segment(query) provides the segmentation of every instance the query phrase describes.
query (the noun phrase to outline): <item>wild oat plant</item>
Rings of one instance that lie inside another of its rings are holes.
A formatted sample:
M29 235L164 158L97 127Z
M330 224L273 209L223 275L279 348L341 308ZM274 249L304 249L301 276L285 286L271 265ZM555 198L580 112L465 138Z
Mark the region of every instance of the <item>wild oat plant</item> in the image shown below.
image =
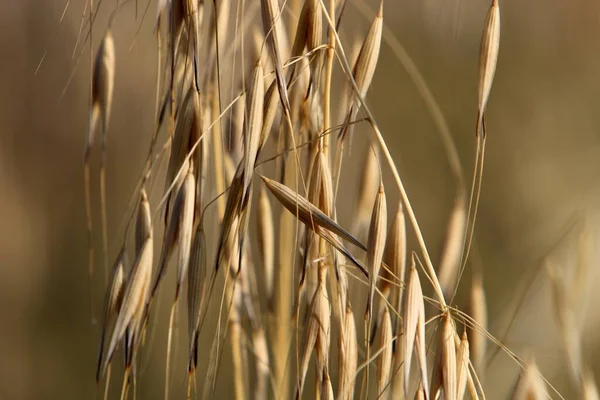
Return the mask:
M482 271L468 263L482 183L486 137L485 111L492 88L500 44L500 4L493 0L482 23L478 84L479 92L474 137L476 152L470 188L465 180L449 130L427 85L385 23L386 3L372 11L362 0L274 0L246 1L158 0L154 32L157 46L155 125L147 158L120 229L116 234L107 228L105 165L111 113L115 77L119 69L112 29L124 7L138 6L131 1L86 3L91 52L90 115L84 163L88 217L90 279L100 279L94 255L89 158L96 136L101 135L102 159L100 172L103 258L107 275L96 378L98 395L134 398L153 347L166 347L165 380L152 385L166 398L214 398L224 357L231 357L232 391L236 399L299 398L340 399L364 398L473 399L485 398L486 360L499 349L513 358L521 373L512 392L513 399L561 398L538 370L533 358L521 358L489 334ZM368 96L382 45L389 45L401 59L432 113L444 141L456 187L455 202L448 222L440 261L434 265L409 198L385 140L392 132L381 132L369 106ZM584 399L599 399L594 382L580 349L580 332L572 320L574 289L549 268L557 311L574 385ZM344 16L347 7L359 7L373 22L354 42L347 37ZM340 181L350 163L362 165L360 192L355 201ZM464 271L472 274L468 313L451 305ZM336 209L342 202L353 202L357 210L354 221L339 220ZM95 23L99 8L114 7L107 27ZM121 390L111 390L111 368L124 362L123 377L112 381ZM354 130L358 125L369 146L352 148ZM118 255L109 254L108 233L120 239ZM160 303L171 305L169 318L158 317ZM166 344L153 340L156 330L167 331ZM399 202L388 202L387 193L398 193ZM410 249L407 240L412 236L417 247ZM183 346L183 359L172 349ZM385 186L383 173L393 177Z

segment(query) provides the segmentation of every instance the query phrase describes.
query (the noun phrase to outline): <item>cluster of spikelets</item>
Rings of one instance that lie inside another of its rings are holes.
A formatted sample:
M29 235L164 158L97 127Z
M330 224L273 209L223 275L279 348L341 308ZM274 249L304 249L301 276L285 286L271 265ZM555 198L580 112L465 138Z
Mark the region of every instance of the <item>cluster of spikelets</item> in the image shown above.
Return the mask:
M223 345L231 345L235 399L298 398L351 399L357 397L438 399L486 398L482 386L488 336L485 298L480 272L472 281L470 311L466 313L450 306L469 254L482 178L486 134L484 113L492 85L499 48L500 12L497 0L491 1L480 49L478 112L475 137L477 149L472 188L467 191L450 137L445 141L458 188L439 265L434 267L405 189L377 124L365 100L376 69L384 28L382 2L353 62L340 39L346 1L323 0L239 2L234 20L229 0L159 0L155 32L158 46L155 127L148 156L133 198L120 251L108 276L96 382L106 381L106 397L116 350L124 348L125 366L121 397L127 398L138 377L139 365L147 346L158 291L164 286L171 258L176 255L175 289L169 322L167 349L172 348L174 319L183 290L188 327L187 356L188 397L213 398ZM97 132L102 136L101 196L104 260L108 258L104 173L107 135L116 69L114 40L109 27L91 64L93 70L89 134L85 153L90 269L93 274L92 222L89 189L89 154ZM358 213L352 229L345 229L337 217L336 204L345 201L340 183L343 159L348 158L355 124L364 123L371 146L363 153L353 150L365 159ZM568 300L557 282L556 298L576 383L585 399L598 399L593 380L582 364L576 331L570 330ZM525 362L510 352L523 371L513 393L514 399L545 398L554 394L531 360ZM198 343L210 305L217 305L220 317L212 343ZM167 155L166 186L153 210L149 202L153 182ZM386 190L398 190L400 199L389 219ZM165 397L170 397L171 351L167 351ZM315 367L315 385L309 389L305 384L312 359ZM381 170L390 170L396 186L384 187ZM207 372L201 385L197 385L196 368L205 364ZM366 304L351 303L357 296L349 290L365 292ZM345 91L332 90L334 76L341 77ZM411 252L407 247L407 237L413 234L419 247ZM435 297L424 297L422 282L430 283ZM223 85L226 69L240 75ZM133 236L133 263L128 263L129 237ZM157 224L165 224L163 237L153 235ZM90 0L90 28L97 11ZM359 329L364 329L365 344L358 341ZM364 322L355 314L364 306ZM217 237L212 247L206 232ZM154 258L154 246L160 246L159 258ZM161 132L165 132L164 145L159 147ZM246 31L252 45L243 43ZM255 365L247 365L249 353Z

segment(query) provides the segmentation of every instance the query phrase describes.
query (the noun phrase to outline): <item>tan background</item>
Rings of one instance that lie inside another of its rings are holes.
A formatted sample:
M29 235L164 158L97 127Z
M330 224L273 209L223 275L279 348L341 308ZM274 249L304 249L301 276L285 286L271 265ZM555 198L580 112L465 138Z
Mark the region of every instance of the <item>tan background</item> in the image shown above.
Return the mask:
M62 91L75 64L72 56L84 1L74 1L52 41L65 2L57 0L0 1L0 256L0 399L91 399L99 330L89 322L82 162L88 103L88 56L87 52L63 98ZM592 232L598 231L600 144L598 101L600 94L599 68L600 4L582 0L502 0L502 33L499 63L487 117L489 134L484 185L477 232L478 247L485 270L492 333L499 334L503 317L517 287L577 216L586 218ZM457 142L468 179L473 158L478 46L488 2L471 0L393 0L386 3L384 19L415 60L439 102ZM425 106L401 65L384 44L378 68L368 99L392 148L432 252L436 258L453 191L444 150ZM109 227L117 229L149 145L154 103L155 45L149 34L153 3L136 46L127 51L137 30L131 5L118 17L114 34L117 45L117 73L109 145ZM533 347L542 371L569 395L561 349L550 308L550 294L541 278L530 289L507 345L521 355ZM518 371L515 365L501 357L490 369L487 381L490 399L504 398ZM581 292L591 306L581 312L586 328L583 353L597 370L597 297ZM152 373L146 374L140 398L160 398L163 384L152 389ZM369 23L351 8L358 34L363 35ZM568 269L575 257L565 245L560 259ZM95 31L94 50L106 22L103 18ZM342 221L349 221L352 203L342 207ZM33 74L46 48L49 54L37 75ZM98 284L93 288L97 305L101 299ZM597 270L598 257L591 257L591 270ZM227 365L219 382L227 384Z

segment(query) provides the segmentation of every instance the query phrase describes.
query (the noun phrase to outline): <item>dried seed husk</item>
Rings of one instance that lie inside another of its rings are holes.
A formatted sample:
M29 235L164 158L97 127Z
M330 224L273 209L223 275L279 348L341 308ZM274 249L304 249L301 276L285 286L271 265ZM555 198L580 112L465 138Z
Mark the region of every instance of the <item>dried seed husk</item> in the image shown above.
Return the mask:
M155 278L152 289L152 297L154 297L159 286L166 273L166 268L175 248L179 247L179 253L176 298L179 294L179 290L186 275L189 262L192 231L193 227L193 221L195 189L195 180L193 172L193 167L191 167L186 174L184 181L178 190L175 199L164 237L163 244Z
M383 19L382 15L383 9L383 1L381 1L379 10L369 30L360 50L355 64L353 70L353 77L356 82L356 85L359 91L360 97L364 98L371 84L378 61L383 30ZM353 91L351 91L350 108L347 114L345 126L340 133L341 140L344 141L347 135L352 133L354 125L349 123L354 120L360 108L360 102L353 101L354 97Z
M463 333L457 352L457 397L458 400L462 400L466 391L467 382L469 374L469 360L470 354L469 343L466 329Z
M314 349L316 356L317 371L322 374L326 370L328 363L330 320L329 304L325 287L323 280L321 282L318 289L312 299L311 310L308 316L307 326L303 343L302 354L300 362L300 372L297 391L297 398L301 397L311 355Z
M229 188L226 206L224 216L221 225L221 230L217 252L217 259L215 267L215 273L220 268L221 264L224 264L226 252L229 251L228 244L238 228L234 229L234 221L237 227L238 218L240 217L243 203L244 200L242 195L243 187L243 160L238 166Z
M442 380L444 395L444 399L449 400L455 400L457 393L457 367L456 360L455 331L452 319L450 313L446 313L443 318L440 340L441 358L441 364L440 366L442 374Z
M425 318L423 294L418 273L415 266L415 261L413 258L409 273L407 287L406 298L404 303L403 350L405 357L404 377L405 397L408 396L408 389L410 381L410 373L413 350L417 353L418 362L421 373L421 382L426 398L429 398L426 360L425 337Z
M189 364L190 370L194 370L197 364L198 350L198 331L201 318L201 312L204 299L206 271L206 241L202 225L202 221L199 221L194 231L194 234L191 251L189 272L188 285L188 320L190 347L190 357Z
M116 316L121 306L123 298L125 286L125 260L126 256L124 247L123 246L114 263L109 279L109 284L105 294L104 307L100 345L99 356L96 374L96 381L99 382L103 361L103 354L105 338L108 327L113 316Z
M367 253L367 267L369 272L370 282L370 293L367 306L367 314L369 318L372 314L373 303L373 299L378 278L382 263L385 246L385 242L387 234L387 207L385 193L383 183L381 183L379 189L373 208L368 238Z
M487 15L480 47L479 62L478 107L478 128L481 124L481 121L487 105L496 69L498 55L499 51L500 31L500 12L497 0L493 0Z
M150 234L152 229L150 217L150 213L142 212L138 212L136 220L135 241L135 254L139 254L144 243L146 239ZM147 204L148 200L145 188L141 188L140 204Z
M349 304L347 304L342 328L340 332L339 352L340 356L339 361L339 387L338 391L340 400L351 400L354 396L354 388L357 369L358 350L356 334L356 326L353 312Z
M394 219L388 231L388 236L386 239L386 246L383 259L387 267L381 272L384 279L380 280L382 286L382 290L387 286L392 286L392 302L397 310L402 310L402 297L403 290L401 286L405 283L405 277L407 250L406 237L406 227L403 209L401 202L398 202L398 208ZM399 320L395 325L396 334L399 335L401 326ZM394 282L393 286L390 282Z
M180 190L181 194L181 209L178 220L178 239L177 239L179 250L178 265L177 284L175 297L177 298L187 275L190 259L191 247L193 231L194 213L196 188L193 167L190 167L184 182Z
M89 150L93 144L96 131L99 129L99 124L101 124L101 130L103 145L104 149L105 138L110 118L112 101L114 88L115 64L115 52L114 41L111 32L107 31L99 47L95 60L92 81L92 100L89 121L90 122L86 148L86 161L89 156Z
M137 256L127 281L122 303L113 332L108 349L103 371L106 371L107 365L110 361L118 343L124 336L126 329L133 329L133 336L139 336L145 309L149 296L150 283L152 270L153 246L152 234L151 232L144 243L140 252ZM146 208L149 214L149 206L147 202L140 206Z
M169 188L172 184L179 171L183 169L182 173L179 175L179 179L170 196L165 209L165 223L168 222L172 199L174 199L179 190L179 187L185 178L189 164L187 157L189 151L191 134L194 123L194 104L199 99L193 99L199 95L194 89L190 87L183 101L180 111L177 116L177 120L174 132L166 178L166 188Z
M393 346L393 334L391 318L388 308L385 306L381 324L381 335L380 340L382 351L378 358L377 381L377 392L380 399L384 400L390 397L390 385L392 358Z
M336 234L365 250L365 247L335 222L307 200L286 186L268 178L261 176L267 187L285 208L295 215L298 210L298 219L326 240L351 261L364 275L368 277L368 273L364 267L355 259L343 245Z

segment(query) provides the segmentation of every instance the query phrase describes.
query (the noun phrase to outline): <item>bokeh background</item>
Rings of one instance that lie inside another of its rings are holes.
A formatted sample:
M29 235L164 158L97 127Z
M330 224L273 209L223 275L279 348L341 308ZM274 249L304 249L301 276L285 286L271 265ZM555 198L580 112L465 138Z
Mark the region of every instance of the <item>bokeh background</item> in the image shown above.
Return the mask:
M577 320L583 325L585 360L600 378L598 330L597 285L600 190L600 78L600 3L583 0L502 0L501 4L502 32L498 67L487 115L488 135L485 174L476 237L476 259L484 268L484 284L488 296L491 334L502 335L506 320L516 314L514 325L504 343L519 355L533 354L546 377L568 398L576 398L570 385L543 264L548 259L569 271L577 261L577 244L582 225L589 231L588 277L581 293ZM88 113L89 77L87 48L77 66L82 43L76 44L84 0L72 1L61 23L64 0L0 1L0 312L0 399L93 399L98 327L91 324L89 310L83 175L82 164ZM393 0L385 3L384 20L413 58L440 105L456 141L466 179L470 179L474 153L474 129L476 113L478 49L488 0ZM384 44L368 100L392 150L431 250L439 250L454 191L445 152L430 114L401 63ZM133 3L125 5L112 30L117 44L117 68L108 157L109 224L112 256L116 255L115 235L145 158L153 125L156 45L150 33L156 7L154 0L138 37ZM518 373L518 367L501 354L490 364L487 377L488 399L505 398ZM367 18L350 6L351 36L364 36L369 24ZM343 204L340 221L349 221L355 204ZM141 398L161 397L162 386L140 392ZM94 52L106 22L106 14L94 31ZM101 286L92 286L96 309L100 310ZM513 306L520 293L525 293L522 305L516 310ZM95 152L93 168L97 177L99 156ZM356 182L348 181L347 191L357 191ZM146 3L139 1L138 23ZM464 310L464 295L456 301ZM36 68L47 51L45 60L36 74ZM147 373L146 385L152 382L152 372ZM92 192L98 199L97 181Z

